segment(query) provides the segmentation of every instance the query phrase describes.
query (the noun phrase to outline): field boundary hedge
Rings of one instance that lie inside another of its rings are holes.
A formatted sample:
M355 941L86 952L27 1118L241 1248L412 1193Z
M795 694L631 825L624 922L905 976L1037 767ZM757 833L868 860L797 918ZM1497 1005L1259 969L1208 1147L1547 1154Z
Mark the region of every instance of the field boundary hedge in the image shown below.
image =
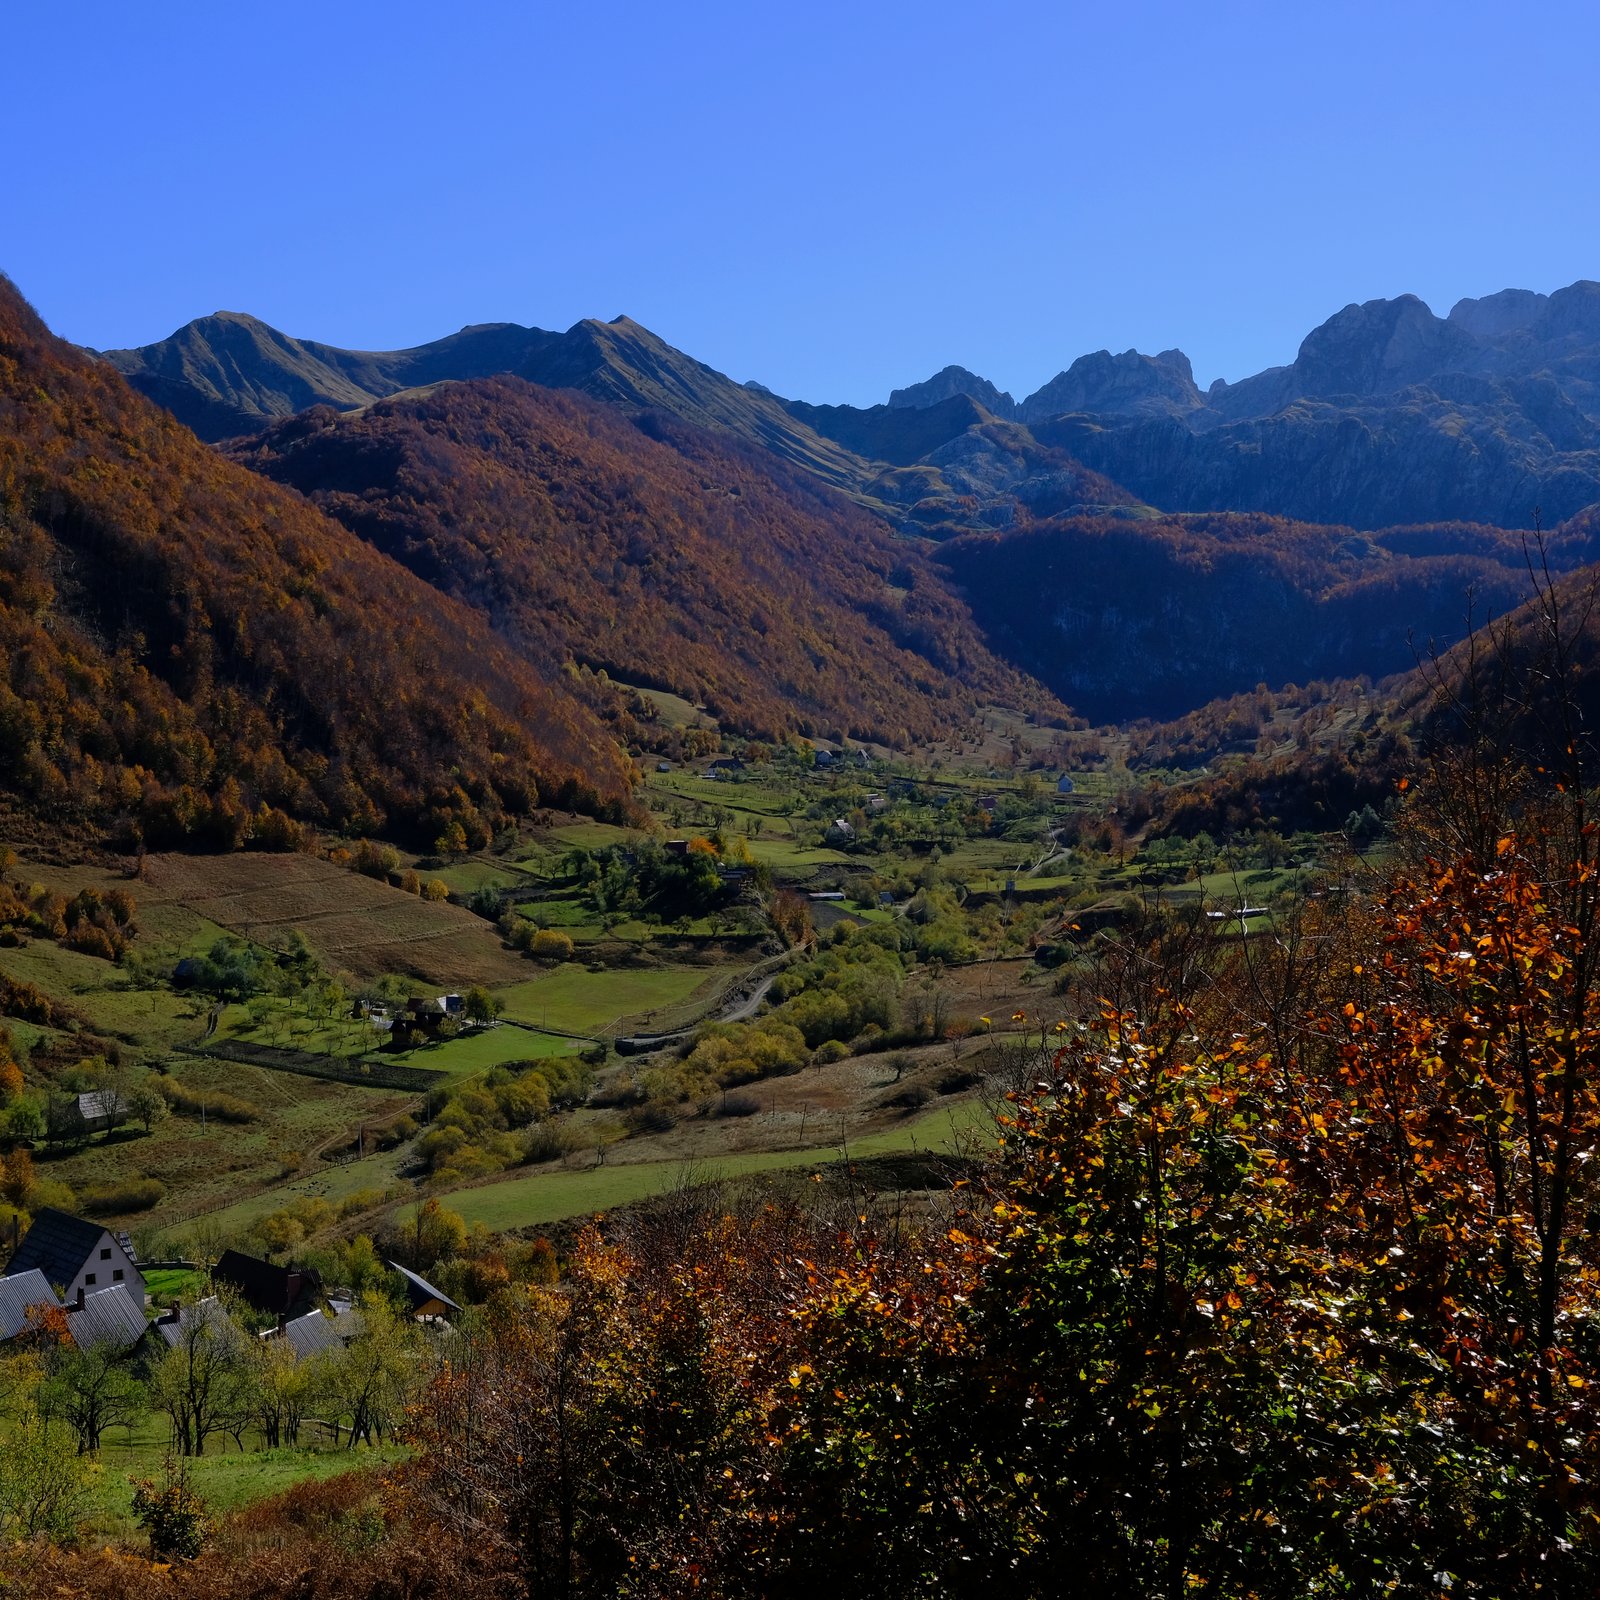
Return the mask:
M350 1060L304 1051L234 1041L212 1042L202 1046L181 1047L181 1053L192 1056L216 1058L363 1087L373 1087L420 1094L428 1093L447 1082L447 1075L438 1071L391 1063Z

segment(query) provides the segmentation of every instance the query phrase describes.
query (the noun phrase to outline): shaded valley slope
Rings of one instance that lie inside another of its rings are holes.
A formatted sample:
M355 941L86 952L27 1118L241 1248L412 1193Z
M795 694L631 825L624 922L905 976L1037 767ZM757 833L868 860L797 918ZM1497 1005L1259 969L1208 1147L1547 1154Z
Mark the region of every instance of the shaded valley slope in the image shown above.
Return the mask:
M867 737L893 744L935 736L988 700L1060 715L1062 708L988 650L966 609L919 546L895 540L882 522L769 456L656 411L632 420L597 402L508 377L438 387L341 415L322 407L226 447L234 459L294 489L436 587L483 611L501 633L550 675L576 660L629 682L679 692L745 733Z
M1365 532L1256 515L1214 513L1135 521L1104 517L1061 518L1002 535L969 535L940 546L939 557L962 588L993 645L1093 721L1178 716L1210 700L1268 685L1355 676L1379 678L1407 670L1435 644L1445 648L1466 635L1469 625L1520 606L1532 589L1523 535L1475 524L1435 524ZM1559 570L1572 571L1600 556L1593 520L1585 516L1555 531L1548 543Z

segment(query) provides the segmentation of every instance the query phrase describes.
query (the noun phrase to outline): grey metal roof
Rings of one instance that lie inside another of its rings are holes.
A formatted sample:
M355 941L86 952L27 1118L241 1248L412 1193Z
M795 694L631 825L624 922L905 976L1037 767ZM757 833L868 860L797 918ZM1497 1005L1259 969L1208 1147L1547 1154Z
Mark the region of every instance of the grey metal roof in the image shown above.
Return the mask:
M198 1322L209 1322L223 1336L243 1337L242 1332L226 1313L217 1297L211 1296L199 1301L186 1304L159 1319L151 1325L169 1347L176 1347L184 1334Z
M87 1121L102 1117L109 1118L119 1115L127 1115L129 1110L127 1102L113 1090L100 1090L79 1094L77 1098L78 1111Z
M402 1276L406 1282L409 1302L414 1309L430 1300L437 1300L447 1307L458 1312L462 1309L449 1297L418 1274L390 1260L388 1265Z
M285 1323L282 1335L289 1343L298 1359L303 1359L328 1351L337 1351L359 1331L360 1319L358 1312L348 1310L332 1316L316 1310Z
M69 1285L97 1248L107 1231L99 1224L47 1207L36 1213L33 1223L6 1269L6 1277L36 1268L42 1271L51 1284Z
M45 1274L36 1268L0 1276L0 1340L9 1340L21 1333L27 1324L29 1309L38 1305L57 1307L61 1304Z
M67 1329L74 1342L80 1349L109 1344L128 1350L146 1334L148 1323L132 1292L124 1285L113 1285L86 1293L82 1305L68 1311Z

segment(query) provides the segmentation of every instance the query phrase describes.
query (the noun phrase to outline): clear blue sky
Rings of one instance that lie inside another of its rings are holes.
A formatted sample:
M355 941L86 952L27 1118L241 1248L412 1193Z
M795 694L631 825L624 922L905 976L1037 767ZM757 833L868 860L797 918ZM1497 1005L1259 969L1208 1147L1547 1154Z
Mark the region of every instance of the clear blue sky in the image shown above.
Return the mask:
M626 312L712 365L803 399L868 403L955 361L1022 396L1086 350L1182 346L1203 383L1290 359L1305 332L1348 301L1413 291L1443 314L1458 296L1600 277L1594 77L1600 17L1590 4L1027 3L864 0L771 4L335 0L265 4L8 0L0 26L0 135L7 153L0 263L63 336L101 347L148 342L213 309L247 310L296 335L372 349L422 342L474 321L509 320L549 327Z

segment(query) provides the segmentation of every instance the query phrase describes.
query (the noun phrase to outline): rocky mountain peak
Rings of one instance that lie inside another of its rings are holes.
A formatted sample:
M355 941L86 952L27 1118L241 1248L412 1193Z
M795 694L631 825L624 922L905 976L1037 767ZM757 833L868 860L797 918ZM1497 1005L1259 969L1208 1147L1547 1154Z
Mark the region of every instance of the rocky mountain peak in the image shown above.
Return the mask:
M1495 339L1511 333L1529 330L1539 321L1549 304L1549 296L1524 289L1508 288L1497 293L1478 298L1463 298L1452 307L1447 320L1480 338Z
M1480 344L1465 327L1437 318L1422 300L1410 294L1391 299L1377 299L1347 306L1305 337L1294 365L1301 393L1312 396L1352 395L1369 396L1390 393L1447 372L1472 369Z
M1071 367L1020 404L1018 415L1026 423L1069 413L1090 411L1119 415L1178 415L1204 404L1195 384L1189 359L1181 350L1170 349L1152 357L1131 349L1114 356L1106 349L1078 358Z
M950 364L925 382L892 391L888 404L892 408L928 408L961 394L976 401L995 416L1010 418L1017 408L1013 396L1000 390L991 382L960 366Z
M1562 340L1580 336L1586 341L1600 339L1600 283L1593 280L1580 280L1551 294L1546 309L1535 330L1536 336L1542 340Z

